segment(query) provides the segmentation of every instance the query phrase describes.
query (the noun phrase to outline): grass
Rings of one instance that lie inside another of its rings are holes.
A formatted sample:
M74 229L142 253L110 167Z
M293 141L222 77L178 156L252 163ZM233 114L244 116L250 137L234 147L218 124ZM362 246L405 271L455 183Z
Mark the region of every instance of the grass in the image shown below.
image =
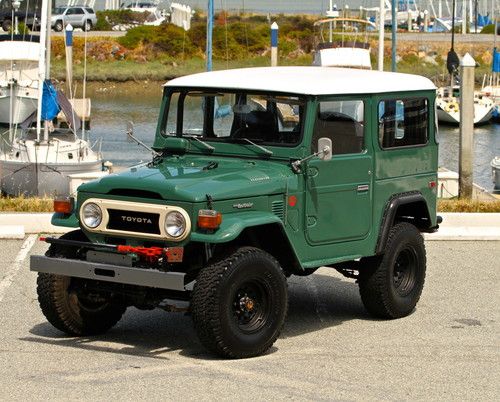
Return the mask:
M500 213L500 200L487 201L479 200L455 199L442 199L438 201L438 212L471 212Z
M89 62L87 66L87 80L100 82L109 81L119 82L152 80L150 81L165 81L176 77L205 71L206 67L204 59L195 57L184 60L180 59L174 61L170 59L156 60L141 62L126 60L111 62ZM225 61L215 60L213 63L213 70L247 67L270 66L270 57L258 56L244 60L233 60ZM51 76L57 80L64 81L66 76L64 60L56 60L52 63L51 70ZM281 60L281 65L310 65L312 62L312 56L307 55L294 59L285 59ZM84 70L82 64L73 66L73 76L75 80L82 81Z
M43 198L9 197L2 198L0 200L0 212L53 212L53 198Z
M53 212L53 200L50 198L36 198L14 197L9 197L7 198L0 198L0 212ZM443 199L438 201L438 212L482 212L489 213L493 212L500 213L500 200L487 201L452 199Z

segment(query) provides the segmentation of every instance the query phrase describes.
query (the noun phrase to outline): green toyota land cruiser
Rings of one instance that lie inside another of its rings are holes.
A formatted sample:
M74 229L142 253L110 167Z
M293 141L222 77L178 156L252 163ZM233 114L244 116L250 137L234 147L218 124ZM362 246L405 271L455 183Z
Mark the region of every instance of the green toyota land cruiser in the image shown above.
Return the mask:
M159 307L169 311L189 311L202 344L221 356L236 358L255 356L266 352L280 335L288 309L287 277L311 275L318 267L326 266L358 281L363 304L372 315L390 319L406 316L414 310L423 289L426 266L426 253L421 233L437 230L436 199L438 148L435 137L435 87L428 79L418 76L383 72L317 67L280 67L244 69L203 73L175 79L166 84L150 162L80 186L77 199L57 199L52 224L74 229L59 238L44 238L50 245L45 256L31 256L31 270L38 272L38 295L41 309L50 323L65 333L77 336L103 333L117 323L129 305L143 310Z

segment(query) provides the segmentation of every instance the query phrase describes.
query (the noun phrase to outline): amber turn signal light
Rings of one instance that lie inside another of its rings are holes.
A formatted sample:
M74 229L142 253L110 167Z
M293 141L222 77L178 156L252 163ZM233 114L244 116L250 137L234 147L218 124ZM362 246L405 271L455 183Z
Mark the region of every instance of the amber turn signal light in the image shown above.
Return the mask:
M74 202L74 198L72 197L56 197L54 200L53 206L54 212L58 213L69 214L73 211Z
M213 230L218 229L222 221L222 214L214 210L199 210L198 215L198 227L200 228Z

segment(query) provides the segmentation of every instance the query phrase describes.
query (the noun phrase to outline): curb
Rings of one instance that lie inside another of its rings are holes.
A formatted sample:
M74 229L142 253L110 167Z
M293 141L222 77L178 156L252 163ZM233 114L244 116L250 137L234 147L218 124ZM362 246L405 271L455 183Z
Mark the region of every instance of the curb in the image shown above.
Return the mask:
M425 241L495 241L500 240L500 213L438 213L444 218L440 228L436 233L424 234ZM51 225L51 219L52 213L0 213L0 239L22 239L27 234L47 233L60 234L65 233L71 230L70 228L59 227Z

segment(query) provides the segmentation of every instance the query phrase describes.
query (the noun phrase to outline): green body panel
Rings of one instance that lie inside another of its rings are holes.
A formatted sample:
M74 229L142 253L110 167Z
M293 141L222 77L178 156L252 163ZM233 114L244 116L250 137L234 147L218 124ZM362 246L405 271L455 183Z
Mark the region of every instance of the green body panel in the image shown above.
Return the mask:
M131 168L118 174L113 174L81 186L78 191L97 193L107 193L122 189L133 191L143 191L157 193L164 200L179 202L205 202L207 193L215 200L220 200L283 193L285 188L286 178L294 175L284 162L280 162L260 160L250 160L217 156L209 157L196 155L166 157L155 166L143 165ZM203 170L213 161L219 165L215 168Z
M54 213L51 218L51 224L55 226L65 227L72 228L78 228L79 226L79 221L75 213L70 214Z
M275 215L269 212L257 211L249 211L233 214L228 214L224 219L219 229L213 233L209 233L200 231L193 232L191 235L191 241L214 243L224 243L236 239L245 228L276 223L282 226L283 223L281 219Z
M436 226L436 189L428 185L437 179L438 148L435 140L434 111L435 92L430 91L377 95L364 95L345 97L308 97L301 144L295 147L266 147L273 151L273 156L264 155L254 147L240 144L216 143L213 153L195 141L174 140L171 146L178 150L167 156L156 158L152 163L138 166L81 186L79 190L77 209L89 198L100 198L177 206L185 209L192 222L192 232L180 245L192 242L220 244L234 240L246 229L266 225L278 225L287 238L300 266L305 269L374 255L384 213L390 199L396 194L419 192L425 198L432 224ZM355 99L365 101L364 125L365 129L364 149L363 153L335 155L327 162L314 157L302 165L302 173L293 172L290 162L311 154L318 101L329 99ZM396 98L405 95L427 97L429 106L429 143L424 146L383 150L379 144L377 105L380 99ZM213 232L206 232L196 227L198 211L210 207L222 213L222 225ZM67 217L56 214L51 221L56 225L74 227L79 224L76 216ZM154 148L158 150L168 147L169 139L161 135L158 127ZM91 241L105 242L105 236L88 233ZM128 244L141 244L141 239L127 238ZM213 200L211 204L207 201L207 195ZM288 203L292 196L296 202Z

